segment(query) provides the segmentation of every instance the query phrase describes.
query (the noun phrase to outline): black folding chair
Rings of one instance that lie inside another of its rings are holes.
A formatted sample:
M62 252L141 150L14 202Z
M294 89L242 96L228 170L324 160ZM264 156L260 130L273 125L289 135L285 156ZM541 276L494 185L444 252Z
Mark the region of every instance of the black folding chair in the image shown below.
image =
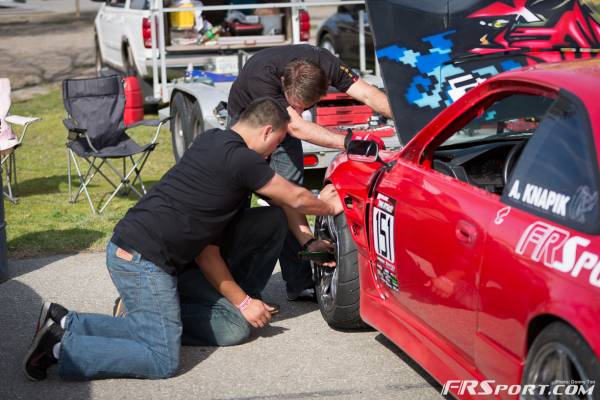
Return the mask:
M156 120L143 120L125 128L123 119L125 103L124 87L121 78L115 75L106 77L87 79L71 79L63 81L63 100L68 116L63 122L68 131L67 149L68 153L68 172L69 200L72 204L77 201L81 193L85 193L93 213L97 213L87 187L97 173L113 186L114 190L97 212L102 213L115 196L122 190L126 192L131 191L140 197L147 192L141 176L141 172L147 161L150 153L155 149L161 126L171 118ZM137 126L157 126L156 132L151 142L142 147L127 135L126 130ZM72 192L71 161L73 162L80 182L79 188L73 197ZM101 169L105 165L117 176L120 182L115 184ZM88 163L87 173L82 174L76 155ZM117 159L122 159L122 173L113 163ZM139 179L140 191L134 186ZM132 163L128 170L127 159Z

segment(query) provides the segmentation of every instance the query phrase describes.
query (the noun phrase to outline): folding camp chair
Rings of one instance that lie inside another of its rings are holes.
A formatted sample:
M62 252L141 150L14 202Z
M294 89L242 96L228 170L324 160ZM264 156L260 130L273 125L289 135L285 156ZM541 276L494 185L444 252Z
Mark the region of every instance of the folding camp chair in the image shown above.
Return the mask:
M115 75L106 77L87 79L71 79L63 81L63 100L68 116L63 122L68 131L67 151L68 155L68 171L69 201L74 204L82 193L85 194L93 213L97 213L87 187L97 173L101 176L115 189L97 212L101 213L122 189L125 193L130 191L141 197L147 192L141 176L141 172L147 161L150 153L155 149L160 129L169 118L161 120L143 120L126 127L123 120L125 102L124 87L121 79ZM151 142L142 147L127 135L126 130L137 126L157 126L156 132ZM71 162L74 164L80 184L76 193L72 195ZM104 165L120 180L118 184L114 182L101 170ZM87 161L88 167L84 175L75 155ZM122 159L122 173L113 163L118 159ZM134 186L139 179L140 191ZM127 160L131 161L131 167L127 168Z
M3 194L12 202L16 204L18 200L13 194L12 184L17 184L16 163L16 159L15 150L20 146L30 124L40 120L39 118L27 117L13 115L9 115L11 104L11 87L9 78L0 78L0 167L5 167L6 175L6 190L3 189ZM18 139L13 130L16 126L20 126L20 135Z

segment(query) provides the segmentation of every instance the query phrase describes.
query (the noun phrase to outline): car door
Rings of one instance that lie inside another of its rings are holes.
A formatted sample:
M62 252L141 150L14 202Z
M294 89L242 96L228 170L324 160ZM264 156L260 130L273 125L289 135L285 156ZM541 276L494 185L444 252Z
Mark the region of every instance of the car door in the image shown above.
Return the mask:
M562 91L539 126L520 154L502 195L502 205L494 222L490 226L480 283L481 309L479 320L479 335L483 339L478 346L478 366L488 376L506 382L520 380L519 369L511 365L511 360L525 359L528 324L532 315L559 298L571 298L575 293L561 293L563 285L570 281L579 281L581 286L587 287L600 249L593 237L600 233L599 180L597 157L590 125L585 108L574 96Z
M552 100L545 98L536 103L530 94L497 93L498 101L489 98L483 99L465 111L459 113L461 117L472 115L472 119L450 119L457 122L437 132L423 154L432 154L418 163L398 163L390 172L383 175L375 189L372 212L373 251L378 273L384 282L388 278L387 295L393 299L398 313L402 314L418 328L430 332L434 342L454 352L458 358L474 365L477 318L480 302L478 287L489 226L503 207L499 194L504 186L502 176L505 156L518 141L511 138L514 129L529 129L527 122L544 113Z
M123 67L122 40L124 36L125 10L126 0L109 0L104 8L99 20L102 32L102 40L104 44L103 53L105 61L114 66L121 68Z

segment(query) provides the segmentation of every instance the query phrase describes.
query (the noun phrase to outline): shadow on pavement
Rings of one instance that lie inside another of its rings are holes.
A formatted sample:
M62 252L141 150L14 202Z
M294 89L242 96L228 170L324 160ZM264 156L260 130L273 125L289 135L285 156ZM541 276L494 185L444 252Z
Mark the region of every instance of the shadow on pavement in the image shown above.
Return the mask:
M379 333L379 335L375 337L375 340L380 343L391 351L396 355L406 364L414 370L420 376L432 387L439 393L441 392L442 386L425 370L396 345L383 335ZM453 397L449 395L442 396L448 400L453 400Z
M61 382L57 385L57 378L56 366L49 370L49 379L39 382L31 382L25 376L22 370L22 362L31 341L42 300L36 292L26 285L13 279L0 285L0 382L0 399L79 399L84 400L90 398L89 382ZM41 261L44 265L48 263L47 259Z

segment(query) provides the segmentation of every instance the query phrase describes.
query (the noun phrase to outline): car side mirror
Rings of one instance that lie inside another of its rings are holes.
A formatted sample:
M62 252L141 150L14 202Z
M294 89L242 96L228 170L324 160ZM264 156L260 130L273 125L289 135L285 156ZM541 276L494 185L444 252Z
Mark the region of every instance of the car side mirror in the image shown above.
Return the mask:
M375 162L380 160L379 155L379 146L377 142L373 140L351 140L348 145L346 152L350 160L362 162Z

